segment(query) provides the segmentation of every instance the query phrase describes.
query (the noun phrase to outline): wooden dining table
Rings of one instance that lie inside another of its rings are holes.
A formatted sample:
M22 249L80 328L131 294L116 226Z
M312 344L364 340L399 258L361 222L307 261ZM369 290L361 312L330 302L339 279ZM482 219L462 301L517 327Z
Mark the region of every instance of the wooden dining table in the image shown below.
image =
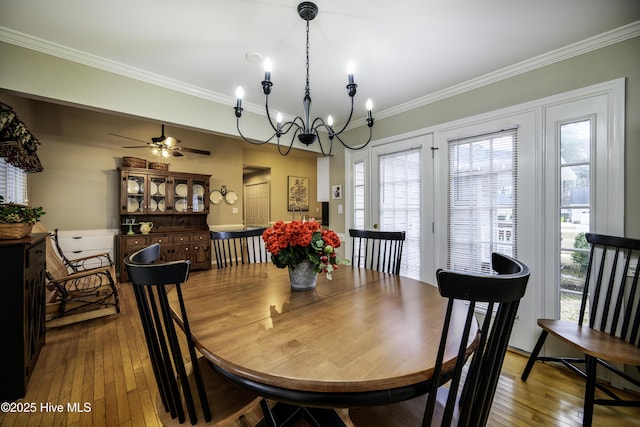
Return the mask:
M447 303L434 286L414 279L348 266L335 270L332 281L321 275L314 290L296 291L290 288L288 272L269 263L259 263L194 273L182 287L183 296L195 345L221 375L268 398L294 405L319 408L339 408L386 404L404 400L426 393L433 371ZM450 337L460 337L466 314L465 306L455 304L452 319ZM444 371L450 371L455 363L460 338L451 338L445 353ZM183 327L176 292L170 292L170 301L176 321ZM477 344L476 331L472 331L467 346L469 355Z

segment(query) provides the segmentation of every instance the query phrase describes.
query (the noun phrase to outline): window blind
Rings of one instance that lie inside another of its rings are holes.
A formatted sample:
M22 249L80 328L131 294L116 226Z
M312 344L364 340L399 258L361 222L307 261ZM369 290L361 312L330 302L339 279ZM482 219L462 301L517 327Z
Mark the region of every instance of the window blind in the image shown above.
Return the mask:
M366 187L365 182L365 165L364 161L353 163L353 201L354 205L353 212L353 228L358 229L365 229L365 205L366 201L365 196Z
M516 257L517 226L517 129L514 128L448 141L448 231L447 235L448 257L448 268L475 273L491 273L491 252L497 252Z
M380 230L385 231L406 231L406 236L401 263L400 275L419 279L421 271L420 252L421 222L420 217L421 197L422 193L421 186L421 152L419 148L401 152L383 155L379 157L380 197Z
M4 158L0 158L0 193L4 198L4 202L8 202L20 204L27 204L26 181L26 173L21 169L7 163Z

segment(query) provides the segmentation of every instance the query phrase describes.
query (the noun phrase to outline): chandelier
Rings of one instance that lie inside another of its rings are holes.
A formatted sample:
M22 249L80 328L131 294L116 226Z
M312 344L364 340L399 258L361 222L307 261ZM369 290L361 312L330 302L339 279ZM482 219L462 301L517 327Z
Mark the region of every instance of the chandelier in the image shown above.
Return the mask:
M345 130L352 119L357 86L354 82L353 69L348 71L347 93L351 101L351 109L346 123L338 130L334 129L332 115L327 116L327 120L317 117L311 121L311 104L309 70L309 21L313 20L318 14L318 7L313 2L301 2L297 8L299 16L306 21L306 79L305 92L303 100L303 116L297 116L293 120L284 122L281 113L277 113L275 123L273 122L269 109L269 96L272 90L271 73L272 64L269 58L266 58L264 63L265 71L262 87L265 98L265 109L267 118L274 132L266 141L253 141L246 138L240 130L240 119L243 113L242 100L244 93L242 87L238 87L236 94L237 103L234 108L237 121L237 130L242 139L253 144L265 144L277 138L278 151L282 155L287 155L292 148L296 135L300 142L308 146L312 144L317 140L321 151L324 156L330 155L333 147L333 140L337 139L346 149L358 150L367 146L371 140L374 121L372 114L372 102L369 98L366 103L367 115L367 124L369 128L369 137L367 141L358 145L349 145L342 140L340 136ZM291 139L285 151L281 145L280 137L291 133ZM326 147L327 141L323 142L320 135L326 133L329 140L328 150Z

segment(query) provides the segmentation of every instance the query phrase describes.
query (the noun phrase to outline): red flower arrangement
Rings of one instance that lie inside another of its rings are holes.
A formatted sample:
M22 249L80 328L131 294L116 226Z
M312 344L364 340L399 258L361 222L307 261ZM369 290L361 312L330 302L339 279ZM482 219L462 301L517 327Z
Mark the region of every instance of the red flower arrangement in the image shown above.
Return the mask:
M280 221L276 222L273 227L265 230L262 237L266 245L266 249L271 253L272 262L279 268L289 267L294 268L304 260L310 261L313 265L313 271L317 273L325 271L327 279L331 279L331 273L338 268L338 264L347 263L336 254L335 249L340 247L341 243L337 234L330 230L324 230L318 222L312 221L294 221L287 223Z

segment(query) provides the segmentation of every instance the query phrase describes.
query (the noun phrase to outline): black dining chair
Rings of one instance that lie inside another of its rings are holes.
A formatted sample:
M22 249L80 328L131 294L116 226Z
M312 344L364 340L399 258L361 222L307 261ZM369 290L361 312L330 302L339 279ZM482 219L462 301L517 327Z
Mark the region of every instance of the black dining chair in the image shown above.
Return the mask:
M520 300L524 296L530 272L527 266L516 259L496 253L492 253L492 267L497 274L471 274L439 269L436 274L440 294L449 300L433 374L427 395L390 405L350 409L348 414L356 427L412 426L449 425L466 426L486 426L488 418L510 336ZM468 304L464 330L455 334L460 341L455 364L452 371L445 375L442 371L445 348L450 335L449 328L453 304ZM470 356L466 349L466 344L477 323L476 316L481 308L484 319L478 327L476 340L477 344L463 380L463 370Z
M604 405L640 407L640 400L623 400L608 388L597 382L597 367L600 366L640 388L640 381L614 366L613 363L635 366L640 373L640 291L638 287L640 267L640 240L592 233L586 233L585 237L590 246L578 322L549 319L538 319L537 323L542 329L541 333L521 377L523 381L527 380L536 360L558 362L563 364L586 380L584 399L583 425L590 426L592 422L594 404ZM585 357L549 356L538 356L549 334L559 339L582 353ZM605 394L607 398L595 399L596 388Z
M183 300L181 286L188 280L190 264L188 260L157 263L160 256L160 244L154 244L130 255L124 261L132 284L159 393L159 399L166 412L158 414L164 426L171 425L177 419L180 424L185 422L185 405L192 425L202 421L216 423L237 418L259 402L259 398L251 392L234 385L219 376L204 358L198 358L192 338L185 305ZM190 363L185 364L167 295L167 287L174 287L177 294ZM196 407L194 397L197 393L201 406Z
M403 247L406 236L405 231L377 231L350 229L349 234L352 238L352 255L351 262L353 266L399 275L400 271Z
M266 228L251 229L232 231L212 231L211 233L217 268L223 268L235 265L266 262L270 261L270 256L262 239L262 234Z

